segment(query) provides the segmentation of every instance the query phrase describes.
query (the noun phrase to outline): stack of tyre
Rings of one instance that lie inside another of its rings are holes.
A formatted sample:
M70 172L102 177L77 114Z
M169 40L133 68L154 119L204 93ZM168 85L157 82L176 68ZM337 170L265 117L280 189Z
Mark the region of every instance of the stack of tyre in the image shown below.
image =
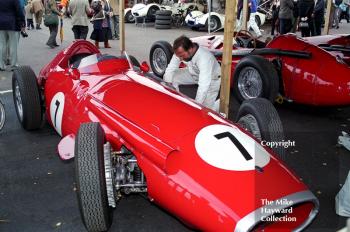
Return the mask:
M172 16L172 11L168 10L159 10L157 11L156 12L155 28L158 29L171 29L171 25L172 19L171 14Z

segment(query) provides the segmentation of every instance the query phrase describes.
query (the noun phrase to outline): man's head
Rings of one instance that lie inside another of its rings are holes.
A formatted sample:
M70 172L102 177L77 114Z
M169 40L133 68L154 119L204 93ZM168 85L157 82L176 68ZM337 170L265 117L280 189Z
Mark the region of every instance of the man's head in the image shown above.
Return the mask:
M173 44L173 50L175 54L180 60L189 61L191 60L197 49L197 48L193 42L187 37L183 35L176 39Z

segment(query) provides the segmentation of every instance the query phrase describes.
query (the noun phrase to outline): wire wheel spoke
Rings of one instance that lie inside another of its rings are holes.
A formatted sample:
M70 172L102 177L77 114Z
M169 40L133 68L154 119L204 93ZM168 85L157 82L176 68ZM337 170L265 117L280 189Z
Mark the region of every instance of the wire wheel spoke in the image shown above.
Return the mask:
M167 66L167 58L165 53L161 48L157 48L154 50L153 57L153 63L155 68L159 73L164 72Z
M263 86L262 80L260 75L258 71L255 68L251 67L246 67L241 70L241 71L238 78L238 87L240 92L245 99L249 99L258 97L262 94Z
M22 100L19 88L18 82L16 80L15 87L15 94L16 106L20 120L23 121L23 109Z

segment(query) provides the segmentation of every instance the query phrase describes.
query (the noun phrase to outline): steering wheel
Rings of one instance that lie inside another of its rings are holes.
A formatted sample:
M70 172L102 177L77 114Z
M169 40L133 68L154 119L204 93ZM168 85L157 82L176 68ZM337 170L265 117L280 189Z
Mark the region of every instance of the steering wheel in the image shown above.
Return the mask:
M237 43L238 43L239 47L248 48L256 48L256 38L247 30L241 30L237 32L234 38Z

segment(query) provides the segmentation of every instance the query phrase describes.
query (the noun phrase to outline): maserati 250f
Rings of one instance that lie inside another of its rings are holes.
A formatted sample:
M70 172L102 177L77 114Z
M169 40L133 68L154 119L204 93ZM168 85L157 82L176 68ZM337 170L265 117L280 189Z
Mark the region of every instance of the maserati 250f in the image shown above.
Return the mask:
M28 130L39 128L44 117L62 138L58 146L59 156L64 160L74 158L76 172L77 196L83 222L88 231L107 231L111 223L112 208L118 209L118 202L122 197L132 193L146 192L150 200L161 206L191 227L206 231L276 231L299 231L309 225L318 212L318 200L299 179L285 165L280 159L284 157L283 149L273 150L260 144L260 140L273 141L283 141L283 129L278 116L271 103L264 99L254 99L243 103L238 112L237 123L233 123L172 89L149 74L147 63L139 65L135 58L126 55L118 57L101 54L97 48L87 41L77 41L60 53L42 69L37 77L30 67L24 65L13 73L13 94L18 118L23 127Z
M232 52L232 74L231 85L233 89L233 93L239 101L259 97L263 97L273 101L277 98L304 104L321 106L344 105L350 105L350 35L331 35L300 38L294 34L282 35L277 37L266 43L255 39L249 32L244 33L239 33L235 36ZM150 61L153 72L159 76L162 76L168 63L173 55L170 43L163 41L157 41L152 47L150 51ZM219 62L222 58L223 38L222 34L192 38L192 40L200 45L209 49L216 55Z

